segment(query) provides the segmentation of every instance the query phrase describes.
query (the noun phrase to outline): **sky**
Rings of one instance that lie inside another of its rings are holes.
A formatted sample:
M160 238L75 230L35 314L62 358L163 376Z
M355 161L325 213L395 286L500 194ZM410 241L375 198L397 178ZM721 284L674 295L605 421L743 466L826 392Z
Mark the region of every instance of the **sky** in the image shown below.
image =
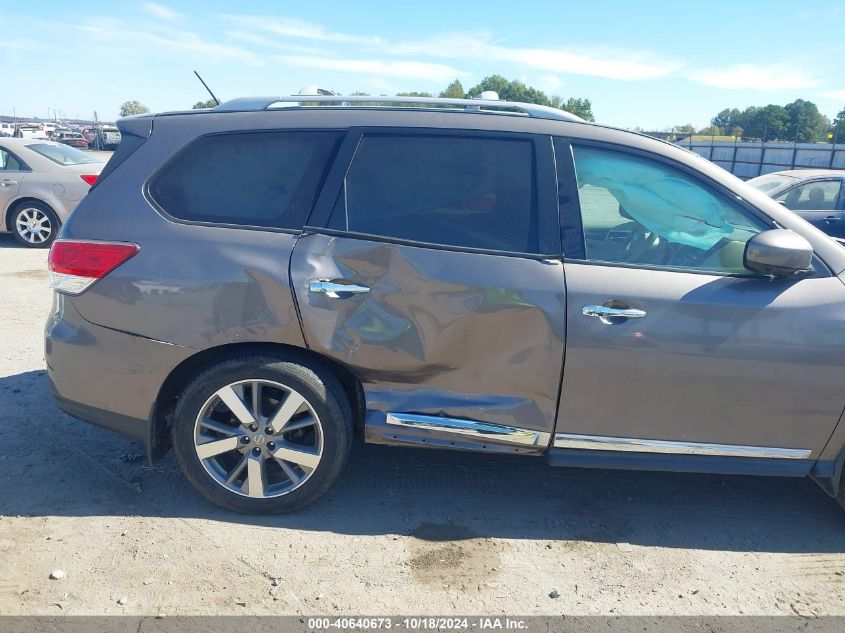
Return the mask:
M589 97L597 121L614 126L658 130L689 122L701 128L722 108L788 103L798 98L811 100L831 119L845 107L845 0L629 0L537 0L521 2L443 0L371 2L364 0L191 1L133 2L87 0L83 3L45 0L0 1L0 114L37 117L94 118L114 120L123 101L138 100L155 112L186 109L209 96L191 72L196 68L221 100L240 96L291 95L310 84L346 94L357 90L379 95L415 90L437 93L456 78L468 89L489 74L501 74L563 97Z

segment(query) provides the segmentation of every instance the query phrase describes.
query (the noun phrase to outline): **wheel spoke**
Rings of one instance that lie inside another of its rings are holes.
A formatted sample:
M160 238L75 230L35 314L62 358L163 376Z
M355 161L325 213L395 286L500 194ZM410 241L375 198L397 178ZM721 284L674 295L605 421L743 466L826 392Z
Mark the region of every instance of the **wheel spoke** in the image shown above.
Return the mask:
M243 471L247 464L249 460L249 453L243 455L241 459L238 463L230 472L227 477L226 482L227 485L232 485L238 478Z
M298 484L302 480L302 476L301 476L286 462L280 459L276 459L276 461L294 486Z
M231 436L235 435L239 436L243 435L242 430L237 427L233 427L227 424L208 418L205 418L200 421L200 426L210 429L218 433Z
M260 420L261 416L262 383L253 380L252 385L252 407L255 420Z
M276 448L273 452L273 456L278 459L290 462L309 469L316 468L320 460L320 455L316 452L296 447L290 443Z
M283 429L283 432L286 433L303 428L306 428L317 424L317 420L315 417L308 415L307 417L303 417L296 421L286 424Z
M197 455L201 459L207 459L238 448L239 442L237 437L229 437L224 439L204 443L196 446Z
M248 496L262 498L265 496L266 482L266 472L264 466L264 460L262 455L253 455L251 452L248 456L247 467L247 477L244 486L245 491Z
M269 425L278 433L282 432L293 417L302 407L305 402L304 398L296 392L290 392L283 403L279 406L269 422Z
M231 386L226 386L218 391L216 395L221 399L240 422L244 425L249 425L257 421L249 410L240 396L233 390Z

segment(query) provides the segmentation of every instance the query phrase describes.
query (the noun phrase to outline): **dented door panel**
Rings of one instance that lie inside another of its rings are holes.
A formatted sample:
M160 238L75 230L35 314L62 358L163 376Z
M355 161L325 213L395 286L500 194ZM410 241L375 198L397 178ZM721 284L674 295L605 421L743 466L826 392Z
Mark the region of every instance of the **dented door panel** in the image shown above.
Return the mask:
M319 234L299 238L291 261L292 282L302 319L304 337L309 348L343 363L362 381L370 416L382 417L388 412L412 412L427 415L480 421L551 433L554 427L565 340L565 296L561 261L457 251ZM309 292L309 283L316 281L352 284L369 290L350 293Z

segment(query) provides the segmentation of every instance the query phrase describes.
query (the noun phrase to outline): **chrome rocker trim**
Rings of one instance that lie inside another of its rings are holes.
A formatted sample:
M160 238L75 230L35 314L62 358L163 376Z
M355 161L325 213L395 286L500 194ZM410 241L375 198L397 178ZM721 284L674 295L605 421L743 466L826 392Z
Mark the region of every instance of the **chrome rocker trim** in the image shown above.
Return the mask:
M436 431L461 435L471 436L479 440L487 440L522 446L546 447L550 440L550 434L546 432L536 431L492 423L461 419L413 414L389 412L386 417L387 424L418 429L422 428Z
M807 459L811 453L811 449L800 449L735 445L629 438L559 433L555 433L553 447L563 449L579 449L647 453L656 453L694 455L712 455L716 456L795 459Z

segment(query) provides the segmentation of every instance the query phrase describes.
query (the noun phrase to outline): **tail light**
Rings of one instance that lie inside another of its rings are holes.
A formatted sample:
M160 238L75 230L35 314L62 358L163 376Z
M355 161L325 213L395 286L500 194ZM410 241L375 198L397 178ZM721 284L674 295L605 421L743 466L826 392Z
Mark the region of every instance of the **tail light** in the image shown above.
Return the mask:
M94 174L90 175L80 175L80 178L90 186L94 185L98 177L98 175Z
M129 243L64 240L56 240L51 247L48 260L51 287L57 291L72 295L78 295L139 252L140 248L137 244Z

